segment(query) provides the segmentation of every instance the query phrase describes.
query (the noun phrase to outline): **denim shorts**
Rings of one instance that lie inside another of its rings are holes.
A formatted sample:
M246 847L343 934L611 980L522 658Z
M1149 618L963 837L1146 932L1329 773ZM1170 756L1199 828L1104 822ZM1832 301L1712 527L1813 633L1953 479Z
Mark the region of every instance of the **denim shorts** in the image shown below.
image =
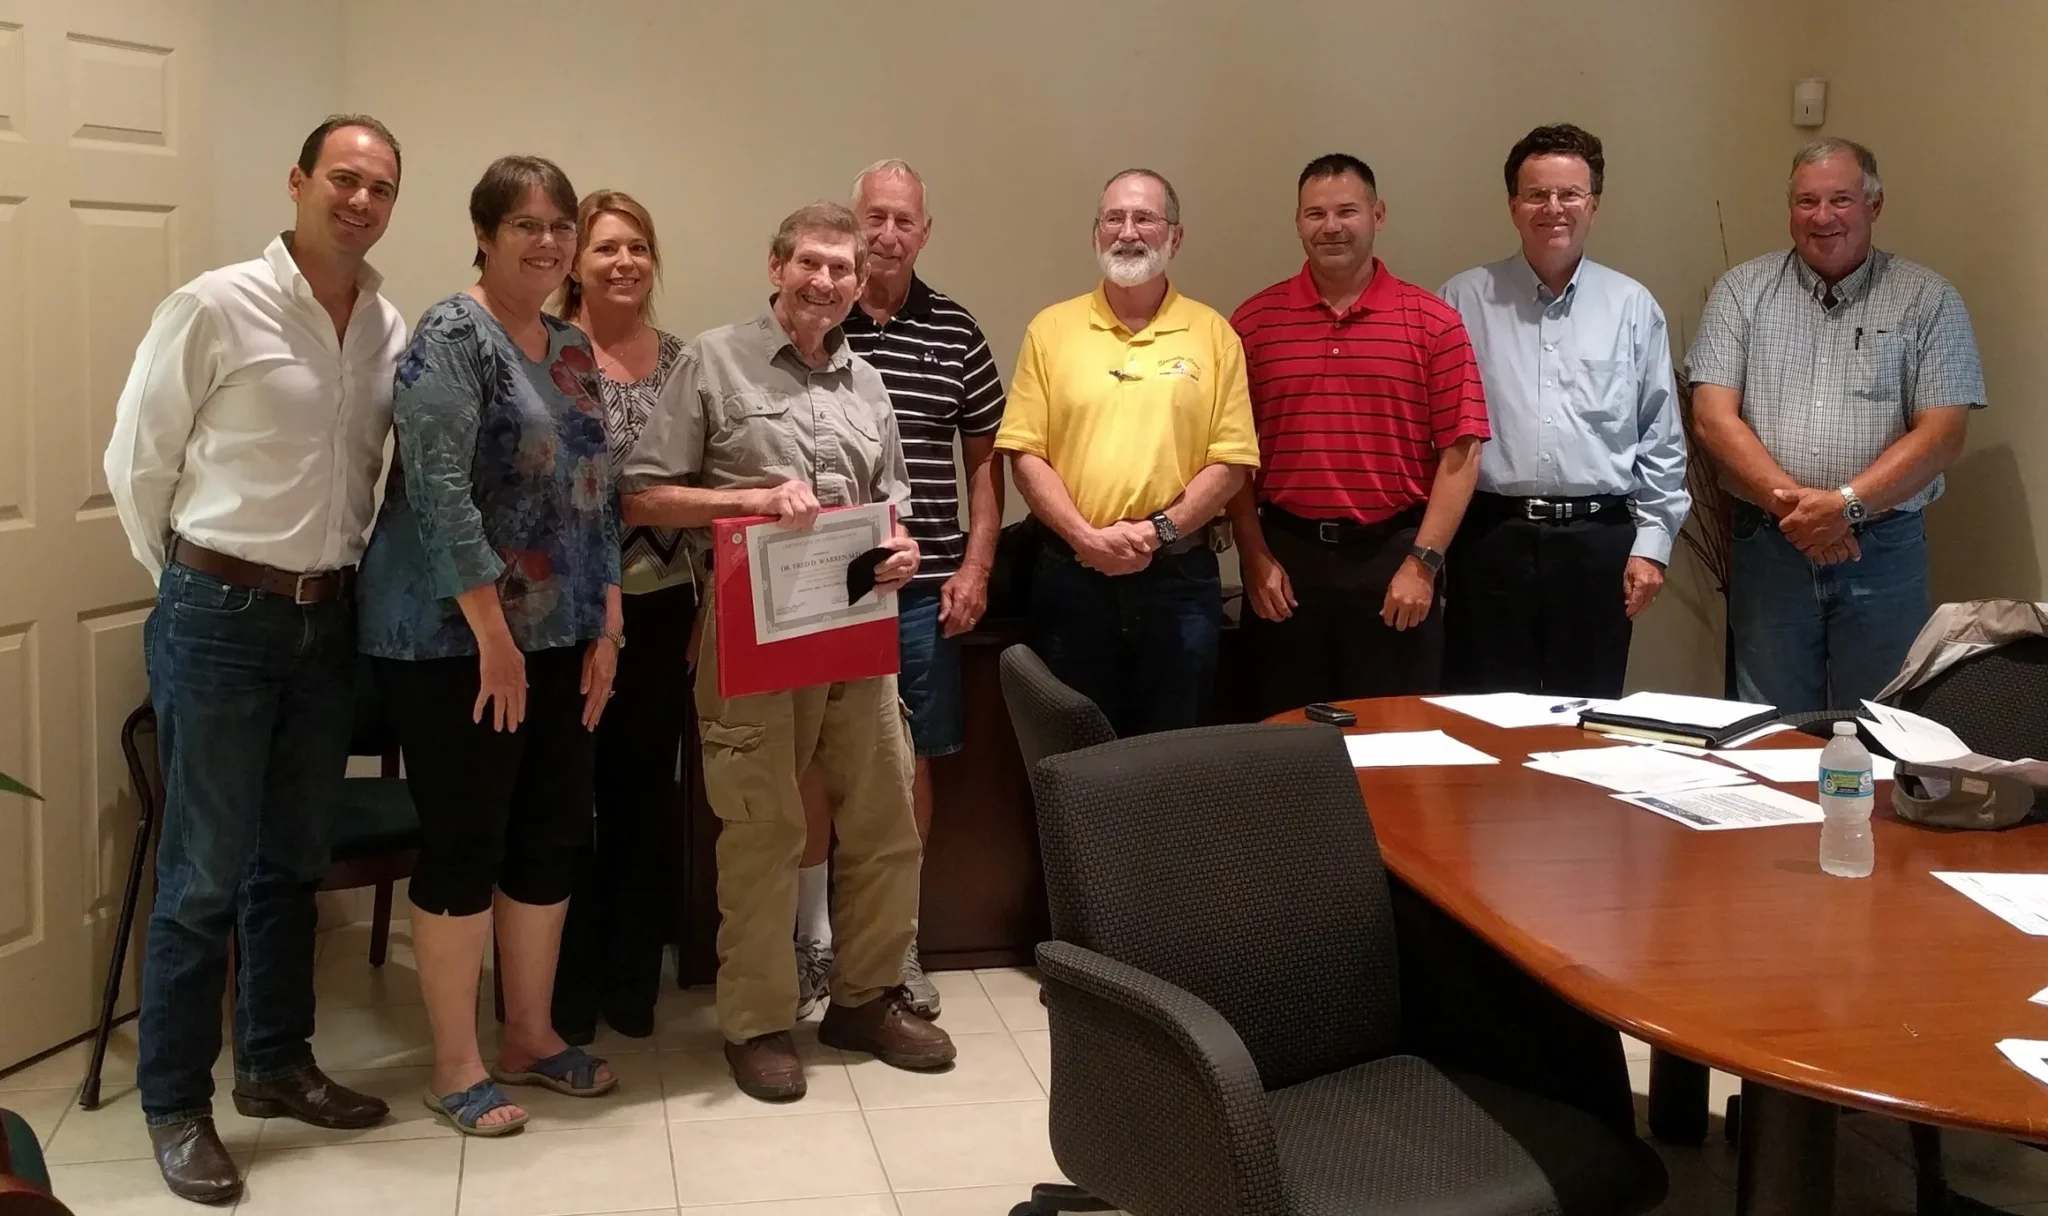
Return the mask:
M898 690L909 711L912 741L917 757L943 756L960 751L964 745L960 664L957 640L944 637L939 620L940 597L938 588L920 586L899 592L898 603L901 666Z

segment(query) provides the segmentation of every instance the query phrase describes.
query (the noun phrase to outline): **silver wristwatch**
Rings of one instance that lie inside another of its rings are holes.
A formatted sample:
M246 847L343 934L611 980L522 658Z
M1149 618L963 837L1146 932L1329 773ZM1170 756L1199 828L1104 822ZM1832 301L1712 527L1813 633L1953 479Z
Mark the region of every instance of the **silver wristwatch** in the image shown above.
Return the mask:
M1164 511L1151 514L1149 521L1155 528L1162 546L1172 545L1181 537L1177 527Z
M1864 522L1869 517L1869 510L1850 485L1843 485L1838 491L1844 500L1844 515L1851 524Z

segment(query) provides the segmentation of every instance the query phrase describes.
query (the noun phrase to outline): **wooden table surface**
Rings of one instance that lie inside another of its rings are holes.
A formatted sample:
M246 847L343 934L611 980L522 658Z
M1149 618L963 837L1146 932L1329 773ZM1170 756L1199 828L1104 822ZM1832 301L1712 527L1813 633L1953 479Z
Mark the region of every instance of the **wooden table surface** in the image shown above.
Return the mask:
M1888 782L1878 785L1874 875L1858 881L1827 876L1819 869L1817 824L1702 833L1614 799L1602 788L1524 768L1528 753L1603 745L1603 737L1564 726L1506 730L1409 698L1345 703L1359 718L1349 732L1440 729L1502 761L1499 765L1359 770L1359 779L1386 862L1395 874L1575 1004L1627 1033L1691 1059L1801 1095L1920 1121L2048 1141L2048 1090L2007 1062L1995 1047L2002 1037L2048 1039L2048 1009L2027 999L2048 985L2048 939L2025 934L1930 876L1935 870L2048 872L2048 824L1994 832L1939 832L1902 823L1890 811ZM1819 739L1786 732L1753 746L1817 747ZM1781 787L1811 799L1815 785Z

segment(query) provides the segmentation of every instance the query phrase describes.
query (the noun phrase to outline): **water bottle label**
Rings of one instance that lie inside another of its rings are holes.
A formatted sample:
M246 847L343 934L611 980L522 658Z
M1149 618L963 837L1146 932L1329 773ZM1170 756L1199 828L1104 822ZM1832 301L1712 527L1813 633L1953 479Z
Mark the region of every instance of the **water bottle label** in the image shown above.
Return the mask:
M1820 796L1865 797L1872 796L1874 788L1873 775L1870 769L1844 770L1822 768L1819 774Z

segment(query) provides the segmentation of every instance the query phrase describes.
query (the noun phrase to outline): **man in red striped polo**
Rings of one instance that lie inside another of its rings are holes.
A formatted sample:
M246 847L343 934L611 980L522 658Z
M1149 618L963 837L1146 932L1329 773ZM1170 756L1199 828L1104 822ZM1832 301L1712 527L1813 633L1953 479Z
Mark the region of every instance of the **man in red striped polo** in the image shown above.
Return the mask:
M1299 176L1296 227L1308 259L1301 272L1250 297L1230 318L1243 343L1262 463L1257 478L1232 500L1229 514L1240 548L1248 611L1243 617L1262 715L1317 701L1434 692L1440 688L1444 630L1436 577L1477 482L1480 445L1490 434L1480 375L1460 315L1437 297L1392 275L1372 254L1386 212L1370 168L1355 157L1333 153L1310 162Z

